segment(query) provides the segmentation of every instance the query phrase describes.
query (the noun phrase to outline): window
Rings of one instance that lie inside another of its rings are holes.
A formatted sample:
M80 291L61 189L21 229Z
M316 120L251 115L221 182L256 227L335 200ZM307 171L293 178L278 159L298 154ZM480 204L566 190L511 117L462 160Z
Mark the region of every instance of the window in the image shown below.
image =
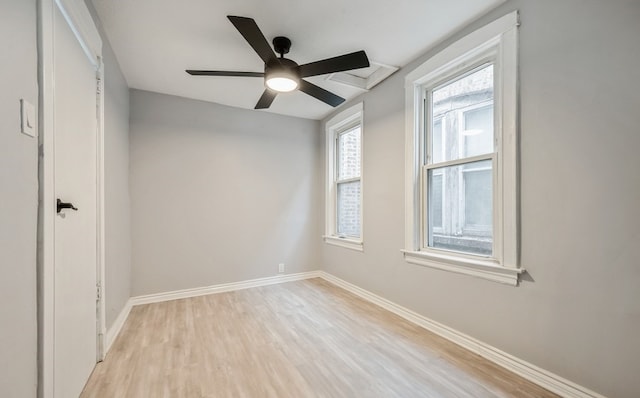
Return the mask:
M423 212L423 247L482 255L492 256L492 220L493 206L492 173L494 158L493 109L493 63L488 63L446 81L435 88L425 88L426 117L430 119L424 132L427 136L421 174L427 178L424 182L425 208Z
M326 127L327 141L327 162L326 173L327 177L326 198L326 232L324 238L327 243L358 250L362 250L362 111L362 104L358 104L338 114L328 122Z
M407 148L406 181L406 239L404 255L407 262L481 277L516 286L522 269L518 267L517 252L517 37L518 14L514 12L501 18L456 42L424 63L406 77Z

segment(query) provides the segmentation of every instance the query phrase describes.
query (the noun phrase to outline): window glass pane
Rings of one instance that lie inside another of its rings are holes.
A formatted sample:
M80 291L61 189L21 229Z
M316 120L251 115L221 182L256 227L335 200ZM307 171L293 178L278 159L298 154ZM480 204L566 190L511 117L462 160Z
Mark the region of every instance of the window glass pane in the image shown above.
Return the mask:
M444 195L443 186L443 174L436 172L432 176L429 182L429 196L428 200L431 205L429 208L429 222L431 222L433 228L440 229L443 227L443 193Z
M455 160L465 157L478 155L492 152L493 132L493 64L483 67L463 77L448 83L432 92L431 110L432 126L431 132L432 136L432 162ZM479 109L477 113L473 113L474 109ZM467 150L467 141L469 145Z
M429 192L427 203L426 241L424 245L434 248L481 255L491 255L493 236L492 219L493 209L492 160L486 160L453 166L431 169L427 173Z
M338 139L338 180L341 180L360 176L360 126L358 126L344 133L339 134Z
M462 133L464 140L464 156L469 157L493 152L493 104L464 112L464 129Z
M434 120L432 134L432 163L438 163L443 161L444 145L443 139L442 124L442 118Z
M465 215L464 224L465 229L475 228L479 230L491 230L492 220L492 170L483 168L475 169L466 168L463 171L464 184L463 182L464 191Z
M360 237L360 181L352 181L354 182L340 183L337 184L337 236Z

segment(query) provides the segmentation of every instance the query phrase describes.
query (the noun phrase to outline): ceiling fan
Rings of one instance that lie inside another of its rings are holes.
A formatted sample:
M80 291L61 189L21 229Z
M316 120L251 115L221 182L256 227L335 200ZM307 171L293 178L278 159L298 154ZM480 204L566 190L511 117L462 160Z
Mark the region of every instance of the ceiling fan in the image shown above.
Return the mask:
M273 38L274 49L281 56L278 58L257 25L254 19L240 16L227 16L231 22L264 62L264 72L247 72L203 70L185 70L189 75L200 76L261 77L265 79L265 90L254 109L264 109L269 108L278 93L292 91L297 89L309 95L334 107L343 103L345 99L305 80L302 78L368 67L370 63L364 50L301 65L283 56L290 51L291 42L288 38L280 36Z

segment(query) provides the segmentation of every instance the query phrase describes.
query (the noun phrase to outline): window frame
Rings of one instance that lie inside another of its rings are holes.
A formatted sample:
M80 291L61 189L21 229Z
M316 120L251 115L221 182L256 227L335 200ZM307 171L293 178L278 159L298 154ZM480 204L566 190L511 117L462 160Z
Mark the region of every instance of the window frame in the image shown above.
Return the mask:
M363 251L364 234L363 225L364 170L363 166L364 160L363 148L364 144L364 132L363 103L358 103L337 114L327 122L325 127L326 135L326 143L325 147L326 157L326 168L325 175L326 179L325 194L325 233L322 238L326 243L358 251ZM338 216L337 205L338 184L355 181L360 181L360 237L337 235L337 220ZM360 176L346 179L338 180L338 139L340 135L352 131L356 126L360 126Z
M517 70L518 12L514 11L462 38L429 59L406 76L405 81L406 138L405 215L405 247L402 251L406 262L479 277L516 286L523 269L518 264L518 208L517 153L518 103ZM431 138L429 122L431 109L431 96L426 93L441 85L459 78L488 63L492 63L494 68L494 152L446 162L439 162L438 167L454 164L463 164L471 161L493 159L493 255L489 257L425 247L425 218L423 213L428 196L426 171L429 165L426 157Z

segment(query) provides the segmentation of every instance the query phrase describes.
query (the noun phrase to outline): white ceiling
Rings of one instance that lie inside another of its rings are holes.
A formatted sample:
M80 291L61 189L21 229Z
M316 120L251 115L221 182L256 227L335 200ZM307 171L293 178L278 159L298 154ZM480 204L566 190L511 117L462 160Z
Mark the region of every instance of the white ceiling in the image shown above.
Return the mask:
M227 14L254 18L269 42L276 36L283 35L292 39L291 52L286 56L301 64L364 49L371 61L402 67L451 33L505 0L231 0L92 0L95 6L130 87L218 103L252 110L264 89L263 79L232 77L194 77L185 73L184 69L263 71L263 62L228 20ZM320 120L332 111L331 107L301 92L279 94L268 112ZM362 90L327 80L325 75L307 80L348 99L360 94Z

